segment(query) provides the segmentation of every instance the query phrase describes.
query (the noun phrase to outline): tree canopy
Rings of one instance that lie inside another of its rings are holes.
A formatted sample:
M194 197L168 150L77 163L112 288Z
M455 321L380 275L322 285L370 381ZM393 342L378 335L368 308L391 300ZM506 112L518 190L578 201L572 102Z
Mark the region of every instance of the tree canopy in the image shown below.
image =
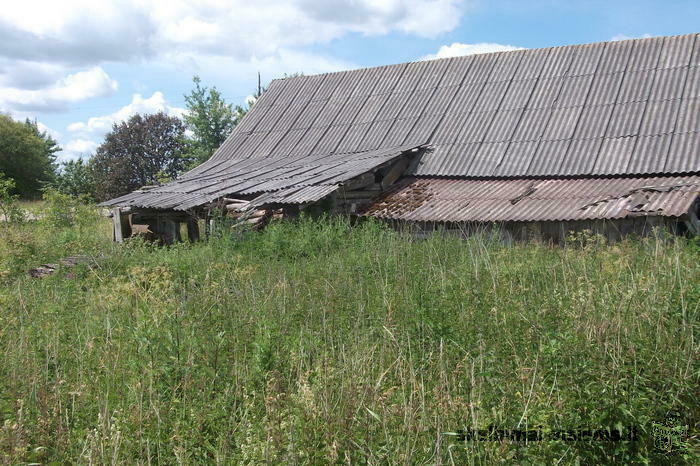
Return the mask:
M61 193L74 197L81 197L94 198L95 184L91 162L85 162L81 159L76 160L70 160L63 163L54 180L51 184L52 188Z
M14 191L22 197L27 198L37 197L42 187L53 179L55 175L55 152L60 150L55 140L46 133L39 130L37 124L28 120L24 123L15 121L7 115L0 114L0 172L14 181Z
M165 180L174 178L184 169L187 161L184 154L187 145L184 137L185 127L181 120L176 117L171 117L161 112L153 115L134 115L127 121L114 125L111 132L106 135L104 143L98 148L92 162L96 184L95 193L98 200L105 200L123 195L143 186L155 184Z
M240 119L245 115L247 109L227 103L225 101L216 87L209 88L202 85L199 77L194 75L193 82L195 87L190 94L185 96L187 112L184 116L184 120L187 127L192 133L192 140L190 148L191 155L196 164L206 161L226 139Z

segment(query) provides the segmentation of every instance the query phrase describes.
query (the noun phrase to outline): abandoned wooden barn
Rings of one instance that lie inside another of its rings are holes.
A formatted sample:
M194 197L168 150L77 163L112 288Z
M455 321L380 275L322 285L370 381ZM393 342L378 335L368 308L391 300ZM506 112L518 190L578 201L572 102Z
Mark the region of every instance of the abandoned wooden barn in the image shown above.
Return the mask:
M397 224L410 223L425 229L444 227L465 230L496 224L511 237L559 239L570 230L591 228L612 237L634 232L644 234L656 225L699 233L700 155L700 41L697 34L474 55L275 80L210 160L164 186L146 188L104 203L113 208L116 240L130 233L130 224L144 223L168 241L177 240L180 222L188 222L189 237L198 238L197 220L222 210L261 223L275 212L288 216L305 209L378 217Z

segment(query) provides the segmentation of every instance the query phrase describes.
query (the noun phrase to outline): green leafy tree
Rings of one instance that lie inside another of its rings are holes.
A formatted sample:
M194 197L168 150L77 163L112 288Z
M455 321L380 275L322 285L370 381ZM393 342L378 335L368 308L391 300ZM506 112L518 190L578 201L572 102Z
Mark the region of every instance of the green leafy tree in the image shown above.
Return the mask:
M46 131L41 131L36 121L32 121L29 119L25 119L25 124L32 132L32 133L43 141L45 148L45 154L47 158L49 158L54 166L54 171L55 169L56 157L55 153L61 151L61 149L56 140Z
M221 94L215 87L209 88L201 85L201 79L197 76L193 77L194 88L189 95L185 96L187 112L183 117L188 129L192 132L192 138L189 150L196 165L207 160L225 140L238 122L246 114L246 108L226 103Z
M42 188L48 183L52 181L55 175L55 152L60 149L52 138L39 130L37 124L30 121L23 123L15 121L8 116L0 114L0 173L13 180L15 185L13 192L25 198L38 197Z
M184 137L185 127L182 121L176 117L171 117L161 112L153 115L134 115L127 121L114 125L111 132L105 137L105 141L97 150L91 162L95 186L95 197L101 201L124 195L143 186L156 184L174 178L183 171L187 163L185 152L187 145Z
M91 164L80 159L76 160L71 160L63 163L60 168L51 187L60 193L68 195L76 198L81 197L94 198L95 187L94 176Z

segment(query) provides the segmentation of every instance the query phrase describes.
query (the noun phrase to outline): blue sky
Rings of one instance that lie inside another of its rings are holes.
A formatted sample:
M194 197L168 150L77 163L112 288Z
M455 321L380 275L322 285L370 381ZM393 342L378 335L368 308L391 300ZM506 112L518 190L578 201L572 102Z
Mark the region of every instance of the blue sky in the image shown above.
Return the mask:
M700 31L700 2L687 0L651 1L575 1L540 0L528 1L430 0L225 0L153 0L145 4L136 0L106 0L99 4L90 0L30 1L7 4L0 12L0 110L18 118L35 118L57 138L64 149L60 158L90 157L112 125L137 112L165 111L180 116L193 74L199 74L206 85L215 85L230 102L241 103L255 90L257 70L265 82L288 73L303 71L307 74L416 60L429 56L443 56L520 47L533 48L638 37L682 34Z

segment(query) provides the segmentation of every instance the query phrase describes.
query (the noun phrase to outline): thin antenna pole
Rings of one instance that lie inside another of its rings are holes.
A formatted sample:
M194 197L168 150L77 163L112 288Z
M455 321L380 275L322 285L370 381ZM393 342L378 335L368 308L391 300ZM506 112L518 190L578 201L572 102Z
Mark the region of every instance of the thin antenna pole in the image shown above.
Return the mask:
M258 73L258 86L257 97L260 97L261 95L261 78L259 70Z

